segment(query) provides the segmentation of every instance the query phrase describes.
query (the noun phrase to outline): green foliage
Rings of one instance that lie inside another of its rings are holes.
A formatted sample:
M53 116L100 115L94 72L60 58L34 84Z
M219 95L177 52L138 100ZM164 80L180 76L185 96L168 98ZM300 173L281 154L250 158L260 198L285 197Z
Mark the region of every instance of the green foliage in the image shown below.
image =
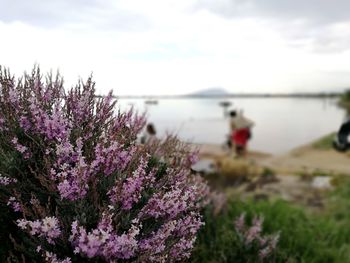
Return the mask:
M336 262L343 263L350 262L350 183L347 179L345 183L341 184L329 197L325 211L315 213L307 212L305 208L295 206L284 201L278 200L274 202L249 200L245 202L239 201L231 201L228 205L228 209L216 217L213 216L209 207L205 217L206 223L205 227L200 233L197 247L193 254L192 262L255 262L247 260L247 254L244 258L240 249L240 245L234 230L233 222L240 214L245 213L250 220L254 215L260 215L265 218L263 230L266 234L270 234L280 232L280 240L277 246L277 251L274 258L270 258L270 262L286 262L325 263Z
M347 89L343 94L342 93L341 100L346 102L350 102L350 89Z
M347 89L341 96L339 101L338 104L339 106L343 108L349 113L350 111L350 89Z
M261 174L262 177L271 177L275 176L275 171L267 167L264 167L264 168Z
M312 144L313 148L321 150L326 150L331 149L333 148L332 143L335 137L336 132L333 132L323 137L316 141Z

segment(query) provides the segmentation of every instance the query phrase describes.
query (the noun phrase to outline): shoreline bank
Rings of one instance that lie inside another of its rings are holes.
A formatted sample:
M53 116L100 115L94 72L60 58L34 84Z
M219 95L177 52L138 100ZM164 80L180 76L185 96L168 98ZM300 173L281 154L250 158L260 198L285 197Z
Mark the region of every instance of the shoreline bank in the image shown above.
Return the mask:
M296 148L284 154L276 154L276 155L252 150L248 150L247 156L243 158L261 167L266 167L274 170L279 174L293 174L303 172L316 172L320 171L332 174L350 174L350 167L349 163L350 159L350 153L340 153L333 149L331 145L327 148L321 149L314 146L316 142L311 142L307 144ZM220 145L210 144L192 144L193 147L199 149L199 155L200 159L210 159L216 162L218 162L223 159L233 157L229 150L225 149Z

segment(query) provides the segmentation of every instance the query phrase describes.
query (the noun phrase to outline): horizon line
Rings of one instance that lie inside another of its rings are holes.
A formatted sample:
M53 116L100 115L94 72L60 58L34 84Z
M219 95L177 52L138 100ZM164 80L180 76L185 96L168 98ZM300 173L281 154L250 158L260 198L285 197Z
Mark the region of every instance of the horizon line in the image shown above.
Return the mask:
M212 94L208 95L204 94L190 94L168 95L113 95L112 98L130 98L151 99L155 99L178 98L233 98L243 97L260 98L264 98L268 97L272 98L285 97L290 97L309 98L316 97L320 98L325 97L337 97L341 96L344 92L295 92L293 93L239 93L217 94ZM106 97L106 95L96 95L96 97Z

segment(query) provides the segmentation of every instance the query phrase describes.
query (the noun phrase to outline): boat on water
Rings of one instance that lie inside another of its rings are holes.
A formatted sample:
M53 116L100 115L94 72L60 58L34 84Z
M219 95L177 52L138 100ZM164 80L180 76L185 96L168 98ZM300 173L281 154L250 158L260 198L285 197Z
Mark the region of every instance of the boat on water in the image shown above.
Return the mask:
M225 118L229 116L228 108L234 103L230 103L232 102L225 100L227 101L223 101L219 102L219 104L222 108L223 106L224 116Z
M221 106L226 108L227 107L231 106L233 104L229 101L222 101L218 104Z
M143 103L150 105L157 105L158 104L158 100L145 100L145 102Z

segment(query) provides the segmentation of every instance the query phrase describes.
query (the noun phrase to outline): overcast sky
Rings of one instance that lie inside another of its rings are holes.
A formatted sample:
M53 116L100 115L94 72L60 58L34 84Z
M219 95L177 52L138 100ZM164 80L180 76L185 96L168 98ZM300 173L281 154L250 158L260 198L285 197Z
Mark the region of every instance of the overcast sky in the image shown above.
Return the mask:
M65 77L67 85L71 85L80 77L85 78L93 71L99 93L105 94L112 88L116 95L173 94L182 94L213 87L220 87L232 92L260 93L267 92L297 92L338 91L350 86L350 0L104 0L0 0L0 64L8 67L18 76L25 70L30 70L36 62L45 70L58 69Z

